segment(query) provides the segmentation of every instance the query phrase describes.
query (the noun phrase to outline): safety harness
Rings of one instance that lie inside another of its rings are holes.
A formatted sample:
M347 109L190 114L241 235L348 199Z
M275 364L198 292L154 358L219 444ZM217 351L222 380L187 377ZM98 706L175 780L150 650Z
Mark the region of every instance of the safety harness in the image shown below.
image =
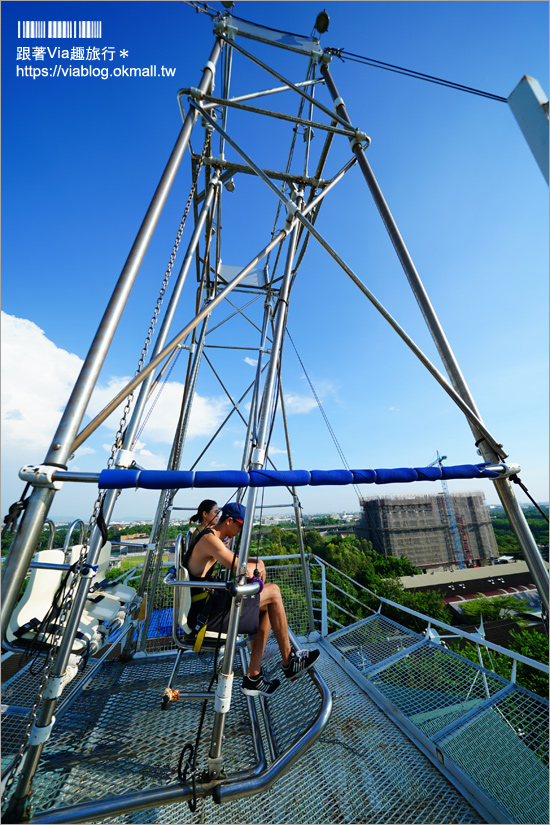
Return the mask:
M207 628L208 621L213 603L213 591L204 590L191 596L191 600L192 604L200 601L204 601L201 612L198 614L193 631L197 634L193 648L193 652L200 652L203 644ZM205 535L214 533L211 528L205 528L197 534L190 544L186 552L182 565L188 569L188 564L193 550L198 541ZM200 581L212 581L215 577L212 572L214 565Z

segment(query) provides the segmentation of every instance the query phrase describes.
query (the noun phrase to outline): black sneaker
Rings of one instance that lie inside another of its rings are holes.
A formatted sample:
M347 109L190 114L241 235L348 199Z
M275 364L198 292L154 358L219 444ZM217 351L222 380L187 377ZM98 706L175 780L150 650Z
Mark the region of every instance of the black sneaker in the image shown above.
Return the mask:
M286 678L293 681L300 676L316 662L320 654L319 650L300 650L291 652L288 665L282 668Z
M271 696L280 684L280 680L276 679L272 680L262 671L257 678L252 678L245 675L242 683L241 690L244 695L255 697L260 695L265 696Z

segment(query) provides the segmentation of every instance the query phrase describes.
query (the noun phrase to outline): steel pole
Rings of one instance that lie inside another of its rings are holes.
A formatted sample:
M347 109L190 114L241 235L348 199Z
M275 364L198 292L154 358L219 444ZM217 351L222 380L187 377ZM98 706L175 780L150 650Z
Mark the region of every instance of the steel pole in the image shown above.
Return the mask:
M98 329L45 459L44 463L66 464L73 448L73 443L115 332L183 156L197 117L196 110L191 110L188 114L120 276ZM14 539L4 565L3 586L3 607L1 625L1 639L5 637L10 618L55 491L50 488L35 488L31 495L18 532ZM213 70L221 52L222 43L217 39L198 87L207 92L213 78Z
M168 335L195 252L209 211L214 197L220 173L216 171L207 188L207 194L197 222L194 229L173 291L157 337L151 358L155 358L165 345ZM151 372L141 386L138 398L124 437L124 447L130 450L145 407L154 378L155 373Z
M113 337L189 141L192 129L197 118L195 112L189 112L167 164L93 341L47 455L44 463L65 464L71 452L74 440ZM39 535L37 516L40 512L46 513L53 498L54 489L34 489L27 510L5 564L4 591L4 609L2 619L2 639L6 632L8 623ZM91 579L81 578L51 673L59 675L65 672L72 645L87 597ZM11 811L22 813L44 744L29 746L16 790L10 803ZM215 65L221 51L221 42L217 40L211 54L209 63L204 70L200 85L206 91L212 82ZM37 718L36 727L47 728L51 723L57 699L44 699ZM96 540L87 555L94 564L101 544ZM114 497L110 503L112 509Z
M198 244L207 214L211 206L219 175L217 171L207 189L206 198L188 246L186 254L184 259L155 343L151 358L155 358L158 353L164 346L173 320L196 248ZM154 373L150 372L140 388L140 392L129 423L124 433L123 444L124 449L131 450L136 433L144 412L154 378ZM95 560L101 549L102 536L96 526L91 537L87 563L94 564ZM108 490L105 495L102 508L105 522L108 526L118 494L116 490ZM147 561L143 569L148 571ZM131 641L131 637L126 644L127 649Z
M297 530L300 553L300 558L304 581L308 614L308 628L310 633L314 631L315 627L311 590L311 582L307 562L300 513L300 506L296 488L293 486L291 490ZM282 384L282 382L279 387L279 395L288 457L289 469L294 470L291 449Z
M352 148L397 254L453 386L462 399L481 421L481 417L452 350L410 255L382 193L360 143L354 142ZM549 576L536 543L510 484L507 479L496 479L494 482L496 490L520 545L548 616L549 610ZM469 417L468 422L480 451L485 461L498 463L499 455L488 442L483 433ZM345 105L339 95L327 65L321 65L321 71L333 100L338 103L336 110L339 116L351 124Z
M264 304L264 316L262 328L260 346L258 352L258 363L256 369L256 377L254 383L253 395L250 408L250 412L244 446L241 466L241 470L245 471L248 464L249 448L251 437L256 435L253 431L257 416L257 409L261 374L263 370L262 363L262 358L266 348L267 337L269 320L271 316L273 307L271 290L270 288Z
M192 404L202 355L208 322L210 316L206 316L201 331L182 412L181 423L175 435L168 470L178 470L180 465L183 446L187 432L192 408ZM165 514L164 509L167 497L172 497L171 491L163 491L160 497L154 524L151 535L156 535L163 513L164 515L164 527L157 543L157 561L154 572L148 601L139 644L139 649L144 652L147 639L147 635L154 604L154 598L159 578L162 561L162 555L170 516L169 505ZM150 566L150 562L145 565L140 585L139 594L145 588L146 580Z
M297 242L298 228L295 224L290 234L285 270L279 296L279 306L271 350L271 357L264 387L262 409L257 438L257 447L252 457L251 469L262 469L265 462L265 451L276 375L279 364L281 347L285 327L293 263ZM246 511L237 563L237 573L240 585L245 582L250 542L254 518L258 488L249 488L246 506ZM238 627L242 603L242 597L237 597L232 601L227 633L226 646L221 671L221 682L232 674ZM216 711L214 721L209 755L211 778L218 778L221 767L223 734L226 712Z

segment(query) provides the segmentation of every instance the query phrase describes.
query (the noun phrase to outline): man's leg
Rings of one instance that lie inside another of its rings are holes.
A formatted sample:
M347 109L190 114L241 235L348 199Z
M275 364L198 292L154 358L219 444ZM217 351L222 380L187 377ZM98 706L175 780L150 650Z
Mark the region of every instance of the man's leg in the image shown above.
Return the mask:
M260 617L259 628L253 639L251 653L250 663L247 674L253 677L258 675L261 669L261 662L271 627L272 628L280 650L284 666L288 665L291 649L289 640L287 619L279 587L274 584L266 584L260 595Z

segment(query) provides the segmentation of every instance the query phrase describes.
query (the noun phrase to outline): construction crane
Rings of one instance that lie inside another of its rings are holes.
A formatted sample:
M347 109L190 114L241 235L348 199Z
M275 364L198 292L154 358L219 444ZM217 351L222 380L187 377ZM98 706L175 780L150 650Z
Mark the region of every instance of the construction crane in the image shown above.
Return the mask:
M446 480L442 477L441 481L444 495L445 503L451 531L452 538L455 549L455 553L456 561L460 569L464 569L465 565L460 538L451 499ZM437 458L427 466L433 466L437 465L442 469L442 462L448 456L440 456L438 451L436 451Z
M460 527L462 536L462 541L466 555L467 559L467 566L471 567L474 566L472 561L472 557L469 548L468 538L467 537L466 530L462 516L457 516L460 523Z

